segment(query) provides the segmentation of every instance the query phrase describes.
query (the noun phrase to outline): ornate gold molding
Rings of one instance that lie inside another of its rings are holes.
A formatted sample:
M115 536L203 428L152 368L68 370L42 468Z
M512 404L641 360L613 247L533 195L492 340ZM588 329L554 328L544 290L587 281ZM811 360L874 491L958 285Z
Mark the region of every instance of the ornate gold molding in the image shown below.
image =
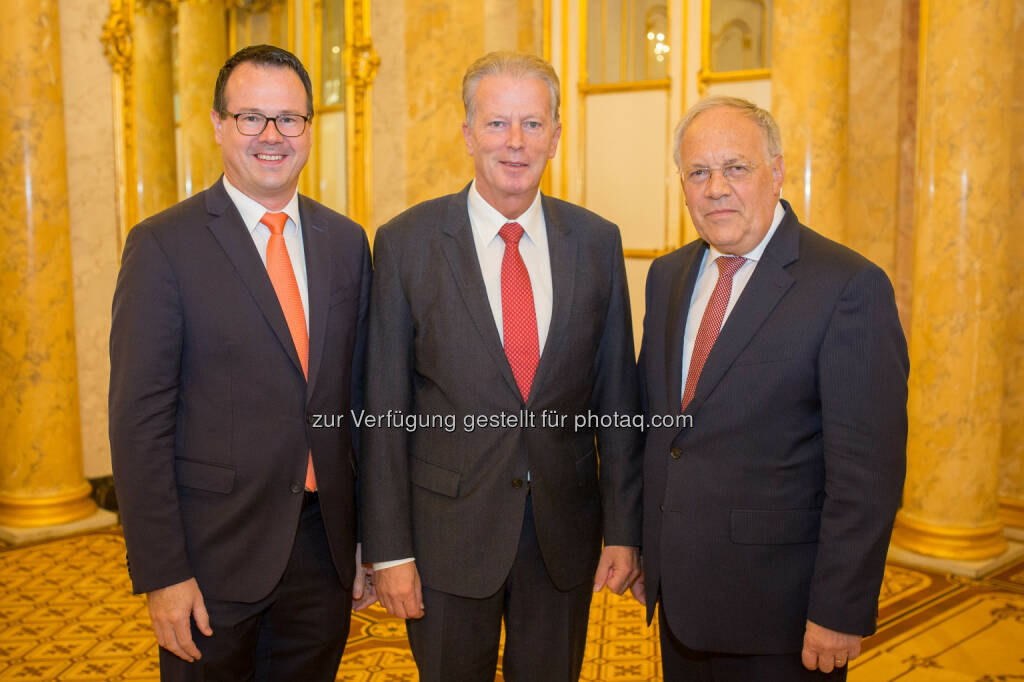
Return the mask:
M370 92L381 59L374 49L370 35L370 15L369 0L345 0L346 49L345 53L346 73L346 136L349 173L347 191L349 217L370 229L372 173Z
M129 178L135 177L136 130L134 116L133 65L133 0L111 0L111 9L102 31L101 38L105 54L113 69L113 86L115 131L120 132L115 141L115 169L117 181L118 222L120 241L122 245L130 226L135 224L138 213L136 195L127 188Z
M998 556L1007 549L1007 543L1003 535L1003 524L998 521L976 527L959 527L938 525L911 518L901 511L897 516L892 538L893 543L905 549L928 556L960 560L983 560Z

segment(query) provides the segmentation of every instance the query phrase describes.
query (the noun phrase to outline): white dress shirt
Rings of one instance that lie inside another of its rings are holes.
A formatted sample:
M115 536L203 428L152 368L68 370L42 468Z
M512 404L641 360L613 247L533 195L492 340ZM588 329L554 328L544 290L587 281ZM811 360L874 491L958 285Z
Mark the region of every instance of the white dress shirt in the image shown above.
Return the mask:
M468 192L468 211L475 244L489 302L499 335L503 343L503 323L501 293L501 266L504 254L505 245L498 233L506 223L517 222L524 230L524 235L519 244L519 251L529 274L534 300L538 330L539 351L543 351L550 325L553 301L552 277L545 221L539 191L530 206L518 217L510 220L489 204L478 192L474 180Z
M503 323L501 293L501 266L504 255L505 244L498 233L507 222L517 222L525 231L519 243L519 251L529 274L534 300L538 330L539 351L543 352L550 325L553 302L552 276L545 221L541 204L541 195L539 191L531 204L524 213L513 219L508 219L484 199L477 190L474 179L468 193L468 211L472 232L489 302L499 336L503 344ZM414 557L374 563L374 570L380 570L414 561Z
M297 195L297 191L281 212L287 213L288 218L283 233L288 253L299 291L304 311L307 333L309 329L308 283ZM266 252L271 233L268 227L260 222L264 214L271 211L233 186L224 175L223 180L224 187L239 213L254 242L264 266L266 266Z
M693 349L700 324L718 279L719 270L717 266L711 267L719 256L726 255L709 245L700 267L690 304L684 336L682 372L682 392L680 396L680 404L685 390ZM743 256L747 260L734 275L731 293L722 322L723 327L735 304L751 277L767 245L776 231L785 214L781 204L777 202L771 225L767 233L755 248Z

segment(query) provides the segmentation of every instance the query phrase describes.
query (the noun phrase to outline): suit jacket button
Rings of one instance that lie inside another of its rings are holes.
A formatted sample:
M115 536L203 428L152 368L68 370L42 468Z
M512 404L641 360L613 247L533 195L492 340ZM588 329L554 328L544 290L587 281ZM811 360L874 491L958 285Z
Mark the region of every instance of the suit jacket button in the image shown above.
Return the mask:
M314 415L310 413L306 415L306 423L312 425L314 422Z
M303 492L304 488L303 484L294 483L290 486L290 490L293 494L297 494Z
M659 510L663 512L664 512L664 505L662 504L660 505L659 506Z
M517 488L517 489L522 487L523 485L523 480L518 478L512 481L512 487Z
M670 451L671 457L674 459L680 459L683 454L683 450L677 447L673 447Z

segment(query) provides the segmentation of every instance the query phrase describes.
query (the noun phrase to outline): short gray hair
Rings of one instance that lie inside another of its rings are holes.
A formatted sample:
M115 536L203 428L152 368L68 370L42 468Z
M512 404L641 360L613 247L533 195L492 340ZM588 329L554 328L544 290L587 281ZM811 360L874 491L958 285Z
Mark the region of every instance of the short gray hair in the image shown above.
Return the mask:
M559 122L559 111L560 101L559 78L550 63L541 58L531 54L502 51L496 51L483 56L472 63L464 75L462 87L462 94L467 122L472 122L475 111L475 94L480 81L487 76L505 75L520 79L531 78L540 78L546 85L550 95L552 121L556 124Z
M777 123L770 113L745 99L721 95L716 95L703 98L688 110L675 128L673 140L673 158L678 170L682 172L680 147L682 140L688 128L699 115L712 109L724 107L732 108L737 110L757 125L761 129L768 156L772 158L782 154L781 134Z

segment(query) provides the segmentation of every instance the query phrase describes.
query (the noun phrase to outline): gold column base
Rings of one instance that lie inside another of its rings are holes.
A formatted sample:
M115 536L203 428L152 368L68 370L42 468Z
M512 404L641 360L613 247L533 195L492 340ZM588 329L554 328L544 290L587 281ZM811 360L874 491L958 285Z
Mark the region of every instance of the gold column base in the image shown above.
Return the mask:
M56 495L41 497L25 497L0 494L0 525L21 528L31 528L69 523L88 517L96 511L97 507L91 496L92 489L88 482L84 481L71 491Z
M998 518L1003 525L1017 528L1024 529L1024 499L1004 497L999 498Z
M962 527L938 525L910 518L901 511L897 516L892 538L893 543L902 548L927 556L963 560L981 560L998 556L1007 550L1008 545L1003 534L1003 524L998 521L976 527Z

